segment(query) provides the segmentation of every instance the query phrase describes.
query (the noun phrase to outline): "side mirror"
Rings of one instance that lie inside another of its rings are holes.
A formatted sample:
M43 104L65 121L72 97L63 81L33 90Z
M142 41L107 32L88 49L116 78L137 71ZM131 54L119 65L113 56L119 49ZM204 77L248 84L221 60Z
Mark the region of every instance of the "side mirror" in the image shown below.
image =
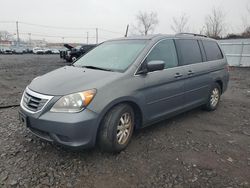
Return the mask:
M155 60L147 62L147 71L150 72L156 71L159 70L163 70L165 65L165 62L160 60Z

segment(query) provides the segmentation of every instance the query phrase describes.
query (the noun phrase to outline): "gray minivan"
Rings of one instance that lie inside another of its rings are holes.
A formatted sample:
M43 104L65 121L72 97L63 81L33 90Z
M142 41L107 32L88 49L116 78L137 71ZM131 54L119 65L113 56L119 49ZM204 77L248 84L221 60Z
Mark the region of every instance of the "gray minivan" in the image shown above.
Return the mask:
M215 110L218 106L221 94L227 89L229 78L227 59L216 41L207 37L194 34L177 34L175 35L159 35L132 37L111 40L104 42L83 56L71 65L63 67L36 78L26 87L21 100L21 106L19 115L21 120L34 134L43 139L67 146L84 148L93 146L97 143L102 150L116 152L123 150L128 144L135 129L144 127L188 110L201 106L210 111Z

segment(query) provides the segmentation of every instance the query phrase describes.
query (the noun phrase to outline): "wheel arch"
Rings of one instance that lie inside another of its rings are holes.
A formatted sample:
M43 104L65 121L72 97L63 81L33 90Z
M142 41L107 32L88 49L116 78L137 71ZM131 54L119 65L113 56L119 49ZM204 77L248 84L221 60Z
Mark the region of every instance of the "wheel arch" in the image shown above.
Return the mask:
M114 107L120 104L128 104L133 108L135 115L135 127L133 128L137 129L142 125L143 121L143 112L138 103L134 98L123 97L115 100L108 104L101 113L98 119L98 128L96 136L96 140L98 138L98 134L101 126L101 124L106 114Z
M218 84L219 84L221 91L222 93L223 89L223 81L221 79L217 79L214 81Z

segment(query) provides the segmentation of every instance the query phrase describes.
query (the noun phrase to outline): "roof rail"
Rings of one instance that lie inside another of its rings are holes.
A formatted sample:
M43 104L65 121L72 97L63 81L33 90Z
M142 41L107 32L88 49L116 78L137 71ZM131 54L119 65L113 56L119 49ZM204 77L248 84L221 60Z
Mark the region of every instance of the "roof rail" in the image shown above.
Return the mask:
M197 36L204 37L208 38L208 36L200 34L192 33L182 32L184 33L177 33L176 36L181 35L188 35Z

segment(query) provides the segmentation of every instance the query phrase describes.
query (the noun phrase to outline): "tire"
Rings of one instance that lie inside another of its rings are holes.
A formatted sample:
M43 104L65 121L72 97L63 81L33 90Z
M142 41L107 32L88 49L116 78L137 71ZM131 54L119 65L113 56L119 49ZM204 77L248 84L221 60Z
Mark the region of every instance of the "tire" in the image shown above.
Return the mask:
M71 62L73 62L77 60L78 59L74 56L71 57Z
M204 105L204 109L208 111L212 111L216 110L219 104L220 99L221 95L221 88L219 84L218 83L214 83L209 93L210 93L206 104Z
M133 133L135 123L134 118L134 112L132 108L132 107L127 104L119 104L111 109L105 116L101 124L98 135L98 144L101 150L104 151L117 153L125 149L129 143L131 139L131 137Z

